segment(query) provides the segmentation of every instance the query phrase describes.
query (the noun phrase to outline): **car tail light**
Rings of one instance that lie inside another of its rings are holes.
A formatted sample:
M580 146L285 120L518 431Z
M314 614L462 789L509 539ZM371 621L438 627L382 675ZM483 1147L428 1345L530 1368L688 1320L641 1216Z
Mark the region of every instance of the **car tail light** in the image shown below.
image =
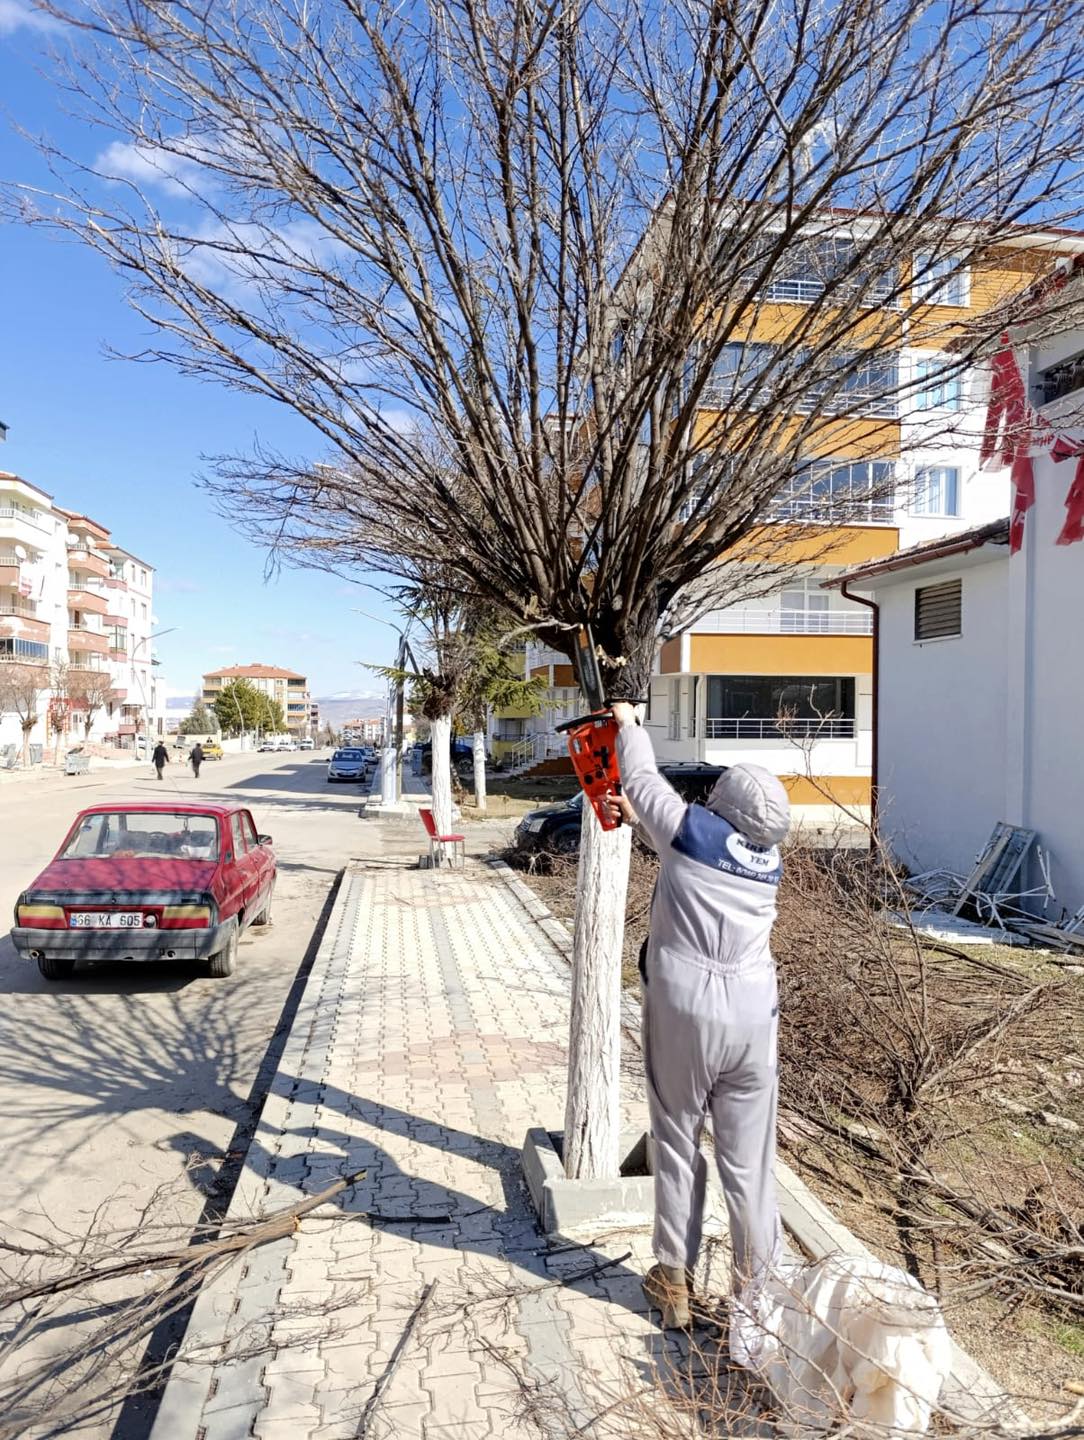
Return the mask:
M58 905L25 902L19 904L16 909L17 925L22 928L59 929L66 929L66 918L64 908Z
M162 908L160 928L167 929L208 928L212 925L212 908L207 904L168 905Z

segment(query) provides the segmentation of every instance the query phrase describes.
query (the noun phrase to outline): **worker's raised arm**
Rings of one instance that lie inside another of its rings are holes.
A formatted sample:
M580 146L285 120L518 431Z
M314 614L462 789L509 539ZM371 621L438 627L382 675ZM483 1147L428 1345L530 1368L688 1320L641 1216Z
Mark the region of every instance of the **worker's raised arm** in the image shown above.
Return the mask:
M616 704L613 708L618 723L617 750L623 790L656 851L667 848L681 824L686 810L686 805L658 771L651 742L647 732L635 722L635 713L630 705Z

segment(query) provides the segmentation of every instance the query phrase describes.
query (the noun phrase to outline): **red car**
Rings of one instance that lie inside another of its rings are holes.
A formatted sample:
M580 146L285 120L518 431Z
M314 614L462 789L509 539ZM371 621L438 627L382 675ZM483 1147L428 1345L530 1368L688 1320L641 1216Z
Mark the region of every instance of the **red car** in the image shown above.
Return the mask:
M71 977L77 960L207 960L210 975L228 976L234 968L239 938L249 925L269 925L276 868L270 836L258 834L249 810L234 805L166 803L94 806L81 812L53 861L18 899L12 936L17 952L37 963L44 978L55 980Z

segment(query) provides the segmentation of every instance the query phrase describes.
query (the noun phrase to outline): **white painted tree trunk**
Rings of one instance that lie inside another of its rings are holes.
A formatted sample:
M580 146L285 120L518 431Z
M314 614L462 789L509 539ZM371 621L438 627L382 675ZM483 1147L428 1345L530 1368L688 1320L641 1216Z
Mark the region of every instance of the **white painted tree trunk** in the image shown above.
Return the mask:
M451 715L445 715L431 721L431 748L432 766L431 781L433 818L438 832L444 834L452 833L452 799L450 761Z
M574 939L568 1085L565 1118L564 1158L566 1175L573 1179L615 1178L619 1173L621 965L632 831L624 825L614 831L604 831L585 798L578 874Z
M486 753L486 738L484 730L476 730L473 734L473 762L475 805L477 810L487 810L486 767L485 759Z

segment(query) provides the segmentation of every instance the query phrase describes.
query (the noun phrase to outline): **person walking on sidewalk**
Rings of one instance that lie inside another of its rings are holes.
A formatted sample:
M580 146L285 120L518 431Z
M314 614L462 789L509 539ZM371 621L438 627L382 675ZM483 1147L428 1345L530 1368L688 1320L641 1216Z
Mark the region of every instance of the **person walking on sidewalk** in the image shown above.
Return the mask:
M163 780L163 771L166 764L169 763L169 755L164 743L160 740L152 755L152 761L159 781Z
M611 800L612 811L637 824L661 859L642 962L644 1057L655 1165L654 1267L644 1281L645 1294L667 1328L689 1327L691 1280L700 1250L707 1167L699 1142L710 1110L715 1155L729 1214L732 1255L731 1356L737 1363L756 1366L758 1296L780 1254L781 1242L774 1181L777 1075L778 993L770 943L782 866L778 846L789 829L789 800L779 779L756 765L733 765L720 776L705 805L687 805L658 772L650 739L629 703L613 704L618 727L617 751L624 794Z
M201 743L197 741L190 753L190 761L194 776L198 781L200 774L200 769L203 762L204 756Z

